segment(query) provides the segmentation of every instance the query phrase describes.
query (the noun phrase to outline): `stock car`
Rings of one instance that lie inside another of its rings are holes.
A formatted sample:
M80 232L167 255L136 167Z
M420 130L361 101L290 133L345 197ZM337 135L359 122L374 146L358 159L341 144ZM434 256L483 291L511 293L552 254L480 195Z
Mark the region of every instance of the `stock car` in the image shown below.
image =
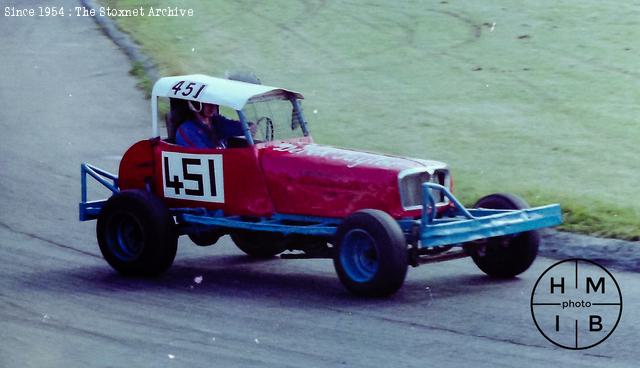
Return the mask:
M536 258L540 239L537 229L561 224L561 208L555 204L530 209L524 200L509 194L492 194L480 199L473 208L465 208L453 194L453 180L449 167L443 162L358 151L313 143L301 106L302 95L294 91L260 84L200 75L163 77L154 84L151 98L152 136L130 147L122 157L117 176L85 162L81 166L81 200L78 213L81 221L97 219L97 238L100 250L107 263L122 275L154 276L167 270L175 259L178 236L186 235L198 246L214 245L220 237L228 234L240 250L252 257L311 258L331 258L340 281L352 293L365 296L389 296L402 286L409 266L470 256L483 273L497 277L513 277L525 271ZM228 137L226 148L190 148L175 144L175 131L184 117L181 108L187 101L220 105L221 114L238 121L244 135ZM108 199L88 201L87 196L87 177L93 178L113 192ZM158 107L163 100L169 104L166 120L167 135L161 138Z

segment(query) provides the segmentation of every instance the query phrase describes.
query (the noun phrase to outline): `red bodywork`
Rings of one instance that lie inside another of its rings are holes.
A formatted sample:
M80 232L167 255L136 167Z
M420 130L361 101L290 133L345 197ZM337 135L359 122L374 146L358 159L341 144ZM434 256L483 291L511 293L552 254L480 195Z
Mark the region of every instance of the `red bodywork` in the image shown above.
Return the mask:
M241 148L209 149L192 149L168 143L157 138L138 142L125 153L119 168L119 184L121 189L141 189L149 186L170 207L200 207L223 210L226 215L238 215L267 217L275 213L312 216L342 218L360 209L371 208L383 210L395 218L420 216L421 209L404 210L401 204L398 175L402 170L425 167L430 164L445 164L342 149L314 144L310 137L284 141L263 143ZM163 175L163 152L173 154L222 155L224 201L217 203L166 197L166 181L172 179Z

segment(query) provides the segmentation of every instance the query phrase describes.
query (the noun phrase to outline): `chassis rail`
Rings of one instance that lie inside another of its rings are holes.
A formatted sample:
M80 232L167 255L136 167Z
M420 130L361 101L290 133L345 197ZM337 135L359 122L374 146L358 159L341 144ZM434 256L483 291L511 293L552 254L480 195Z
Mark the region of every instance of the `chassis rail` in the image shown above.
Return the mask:
M200 231L202 226L209 227L213 226L218 227L255 231L274 232L278 232L286 235L293 234L323 237L332 237L335 233L341 221L341 219L302 216L279 214L275 214L269 218L259 219L253 218L249 219L238 216L225 216L219 211L208 211L202 210L203 214L179 213L177 215L178 223L200 226ZM178 212L182 209L176 209Z
M540 207L518 210L466 209L444 186L427 182L422 185L423 199L423 211L421 219L399 219L398 223L407 237L407 242L415 245L420 249L425 249L448 245L461 246L465 243L485 238L514 234L557 225L562 222L562 213L559 205L555 204ZM280 214L275 214L268 218L249 218L238 216L227 216L220 210L207 210L203 208L172 208L171 212L176 218L182 234L217 228L273 232L330 238L334 236L343 219ZM79 205L79 221L96 220L106 200L87 201L87 174L115 194L119 191L118 176L84 162L81 166L81 201ZM444 217L436 217L436 206L432 194L433 190L441 192L451 201L452 206Z

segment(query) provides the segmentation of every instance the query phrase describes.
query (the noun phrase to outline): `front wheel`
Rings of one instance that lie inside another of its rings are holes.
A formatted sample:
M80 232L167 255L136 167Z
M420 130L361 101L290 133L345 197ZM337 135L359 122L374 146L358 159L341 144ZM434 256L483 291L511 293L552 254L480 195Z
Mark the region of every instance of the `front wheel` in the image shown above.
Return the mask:
M470 247L471 256L475 264L485 273L490 276L504 278L513 277L527 270L534 261L537 255L540 241L540 234L536 231L530 231L511 235L491 238L477 242ZM475 204L474 208L517 210L529 208L528 204L522 199L514 195L498 193L486 196L482 198Z
M368 209L356 212L346 218L337 230L335 243L336 251L334 258L334 266L339 277L344 286L351 292L357 295L368 296L387 296L396 292L403 284L408 268L408 255L405 237L398 223L389 214L378 210Z
M161 200L149 192L142 190L126 190L115 194L109 198L100 212L97 222L97 237L100 249L105 259L117 272L127 275L150 276L160 274L169 268L173 262L177 249L177 235L173 218Z

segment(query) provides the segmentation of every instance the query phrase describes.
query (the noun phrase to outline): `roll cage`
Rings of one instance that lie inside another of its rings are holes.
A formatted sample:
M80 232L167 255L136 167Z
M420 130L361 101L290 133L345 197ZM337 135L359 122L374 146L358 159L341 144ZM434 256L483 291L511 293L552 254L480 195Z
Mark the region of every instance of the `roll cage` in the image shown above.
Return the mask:
M235 110L241 123L245 139L249 145L254 145L253 137L249 129L249 123L242 109L249 103L267 101L277 99L290 101L295 115L304 136L308 136L307 124L302 111L299 101L304 98L299 92L268 86L212 77L199 74L167 77L159 79L153 86L151 100L152 126L152 138L160 136L158 121L158 98L163 97L167 98L214 104ZM173 129L170 116L167 120L169 138L172 138Z

